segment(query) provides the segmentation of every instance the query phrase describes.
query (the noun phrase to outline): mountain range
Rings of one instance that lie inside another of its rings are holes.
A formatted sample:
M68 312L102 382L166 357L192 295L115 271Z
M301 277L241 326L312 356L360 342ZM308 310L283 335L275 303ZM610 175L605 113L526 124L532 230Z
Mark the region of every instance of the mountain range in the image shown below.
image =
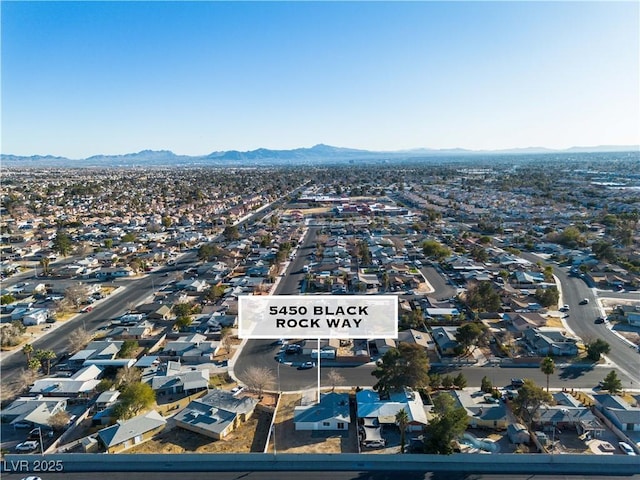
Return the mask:
M207 166L245 166L293 164L314 164L363 161L389 161L403 159L415 159L448 156L452 157L480 155L501 155L571 153L624 152L638 152L640 146L614 146L574 147L563 150L557 150L540 147L534 147L499 150L469 150L460 148L446 149L421 148L408 150L388 151L375 151L345 148L319 144L309 148L299 148L287 150L277 150L262 148L249 151L230 150L213 152L207 155L197 156L179 155L167 150L148 150L120 155L96 155L82 159L74 159L48 155L20 156L5 154L0 155L3 166L58 167L170 166Z

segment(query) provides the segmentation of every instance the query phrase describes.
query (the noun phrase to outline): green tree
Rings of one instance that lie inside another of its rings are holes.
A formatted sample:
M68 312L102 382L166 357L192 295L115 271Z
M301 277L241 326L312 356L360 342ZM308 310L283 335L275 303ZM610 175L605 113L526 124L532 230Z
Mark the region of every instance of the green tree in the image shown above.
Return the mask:
M548 288L540 288L536 289L534 296L540 303L542 306L547 307L553 306L558 304L559 296L559 292L556 286L552 286Z
M608 354L610 350L610 345L605 341L601 339L596 339L594 342L587 344L587 359L594 361L599 361L602 354Z
M484 281L469 286L466 297L468 306L473 310L480 312L495 312L499 310L501 306L501 302L500 295L493 289L492 282Z
M121 237L121 241L125 243L129 243L137 241L136 240L136 236L134 233L130 232L128 232Z
M119 402L114 408L114 416L118 419L128 419L137 415L145 409L150 407L155 401L155 393L148 383L133 383L125 386L119 398Z
M228 241L237 239L241 236L236 225L227 225L224 230L223 233L224 238Z
M170 228L172 225L172 220L170 217L164 216L161 220L162 226L165 228Z
M482 336L484 330L481 324L473 322L467 323L458 328L455 336L456 340L460 345L462 347L465 354L469 352L469 347L475 344L478 339Z
M426 240L422 243L422 247L424 255L430 258L440 261L452 254L449 248L441 244L435 240Z
M212 285L205 293L205 298L210 301L215 303L219 299L223 297L226 287L223 285L218 285Z
M0 304L3 305L10 304L16 301L16 298L11 294L5 294L0 297Z
M182 317L190 315L192 310L192 307L190 303L185 302L183 303L177 303L173 306L173 310L177 317Z
M404 387L409 387L416 389L428 386L429 378L429 365L427 356L423 348L416 344L400 343L398 347L389 349L383 356L372 373L378 380L373 388L383 396L395 391L399 391Z
M72 247L72 242L71 238L68 234L64 229L58 229L54 238L52 242L52 249L60 254L65 257L71 253Z
M525 379L523 386L518 389L518 395L512 403L513 407L515 413L523 418L530 428L535 419L540 408L543 404L552 402L552 396L542 388L538 386L530 379Z
M117 358L130 358L136 351L139 347L139 343L135 340L129 339L124 341L117 355Z
M613 395L620 393L622 389L622 383L620 379L619 379L615 370L611 370L605 377L602 383L602 388L608 392Z
M429 383L432 388L436 389L440 387L442 383L442 378L440 374L436 372L429 374Z
M453 388L454 380L452 376L447 374L448 375L444 375L441 379L441 384L444 389L449 389Z
M372 260L370 251L368 245L366 241L362 240L362 241L358 242L358 252L357 254L359 258L362 265L370 265Z
M541 371L546 375L546 391L549 392L549 381L550 377L555 371L555 363L552 358L547 356L541 361L540 366Z
M457 388L462 389L466 387L467 385L467 381L465 377L461 371L460 373L453 378L453 385Z
M105 239L103 243L104 243L105 249L106 247L109 251L112 247L113 249L113 239L109 238L108 238L106 239Z
M405 409L403 408L397 412L395 416L395 421L400 431L400 440L401 446L400 453L404 453L405 451L406 433L406 429L409 422L409 417Z
M481 391L485 392L486 393L491 393L493 390L493 386L491 380L486 376L484 376L481 381Z
M435 418L431 420L425 428L425 436L424 445L425 453L434 454L441 454L448 455L453 453L453 441L461 435L466 429L468 425L468 417L466 411L463 407L455 407L455 403L452 397L447 393L440 393L434 400L434 411L436 414Z

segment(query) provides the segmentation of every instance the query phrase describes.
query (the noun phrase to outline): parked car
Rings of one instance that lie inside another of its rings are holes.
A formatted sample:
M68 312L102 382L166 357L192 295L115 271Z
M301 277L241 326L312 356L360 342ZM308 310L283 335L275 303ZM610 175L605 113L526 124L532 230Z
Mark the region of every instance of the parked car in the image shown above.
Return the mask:
M302 351L302 347L298 344L291 344L286 346L285 353L288 354L297 354L301 352Z
M524 380L521 378L512 378L511 381L511 385L514 387L520 387L524 385Z
M601 317L597 317L595 321L596 324L601 324L605 322L605 318L600 316Z
M377 439L375 440L366 440L362 443L364 447L371 448L382 448L386 446L386 440L384 439Z
M298 366L298 370L310 369L315 367L315 363L310 361L306 362L305 362Z
M39 440L40 438L41 433L43 437L53 437L54 432L51 430L45 430L41 432L41 429L42 428L38 427L33 429L29 432L27 439L30 440Z
M619 442L619 448L627 455L631 455L635 457L636 453L630 445L624 442Z
M584 298L580 303L582 305L584 305L589 304L589 300L588 298Z
M26 442L19 443L15 448L16 451L24 452L28 452L33 451L37 449L39 445L37 441L24 441Z

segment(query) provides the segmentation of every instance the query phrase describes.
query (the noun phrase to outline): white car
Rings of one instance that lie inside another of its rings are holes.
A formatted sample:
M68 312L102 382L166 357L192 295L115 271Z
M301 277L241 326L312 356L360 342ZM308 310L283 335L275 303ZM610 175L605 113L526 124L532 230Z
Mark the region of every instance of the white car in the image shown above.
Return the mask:
M628 455L634 456L637 454L636 453L630 445L624 442L619 442L619 447L624 453Z
M16 451L25 452L29 452L37 449L38 447L38 442L36 441L24 441L26 442L19 443L15 448Z

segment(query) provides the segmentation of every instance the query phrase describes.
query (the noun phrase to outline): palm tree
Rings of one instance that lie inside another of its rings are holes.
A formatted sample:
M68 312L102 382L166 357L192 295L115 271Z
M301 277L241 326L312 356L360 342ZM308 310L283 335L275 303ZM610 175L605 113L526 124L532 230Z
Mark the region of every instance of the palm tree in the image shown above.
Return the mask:
M43 257L40 261L40 265L42 266L43 274L43 276L47 276L49 272L50 259L46 257Z
M547 379L547 384L546 388L548 394L549 391L549 379L550 375L554 373L555 369L555 362L551 357L547 356L542 361L540 364L540 368L542 372L546 375Z
M33 358L29 360L28 365L28 369L34 371L32 372L37 372L41 367L42 366L40 360L36 358Z
M27 359L26 360L28 365L31 359L31 355L34 351L34 349L32 345L27 343L27 344L24 345L22 349L22 353L26 355Z
M43 363L46 369L46 375L50 375L51 361L57 358L55 352L51 350L43 350L36 353L37 358Z
M395 416L395 420L400 430L401 438L401 448L400 452L404 454L405 446L405 438L406 428L409 422L409 416L404 408L399 410Z

